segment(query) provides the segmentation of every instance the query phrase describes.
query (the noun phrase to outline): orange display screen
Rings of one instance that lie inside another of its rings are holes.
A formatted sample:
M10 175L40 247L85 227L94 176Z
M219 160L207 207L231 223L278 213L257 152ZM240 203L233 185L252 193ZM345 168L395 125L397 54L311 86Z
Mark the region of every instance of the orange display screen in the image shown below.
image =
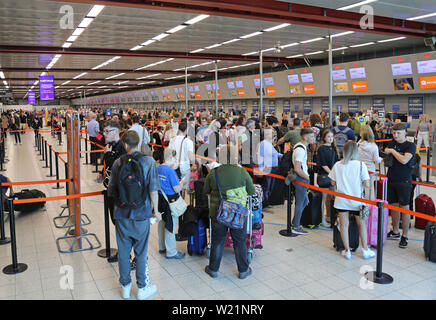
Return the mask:
M239 89L237 90L238 92L238 96L245 96L245 90L243 89Z
M436 89L436 76L432 76L430 77L421 77L419 78L420 86L421 89Z
M201 99L201 95L198 91L196 94L196 97L197 99Z
M352 82L352 91L355 92L367 92L368 90L368 88L367 81L354 81L356 82Z
M275 87L270 87L265 89L267 90L266 91L267 95L276 95L276 91Z
M311 85L303 85L304 93L307 94L315 94L316 90L315 92L315 87L312 83Z

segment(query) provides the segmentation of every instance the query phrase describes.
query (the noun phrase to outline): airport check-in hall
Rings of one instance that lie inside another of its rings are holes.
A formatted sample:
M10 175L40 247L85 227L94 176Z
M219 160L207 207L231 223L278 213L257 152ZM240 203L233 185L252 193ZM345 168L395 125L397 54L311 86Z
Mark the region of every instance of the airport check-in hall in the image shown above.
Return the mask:
M429 0L335 0L183 1L1 0L0 17L0 300L150 300L166 307L173 316L212 317L227 314L219 305L234 305L236 314L266 316L275 304L282 300L435 300L436 296L436 211L432 198L436 193L435 130L432 121L436 116L436 4ZM200 300L208 309L189 309L185 300Z

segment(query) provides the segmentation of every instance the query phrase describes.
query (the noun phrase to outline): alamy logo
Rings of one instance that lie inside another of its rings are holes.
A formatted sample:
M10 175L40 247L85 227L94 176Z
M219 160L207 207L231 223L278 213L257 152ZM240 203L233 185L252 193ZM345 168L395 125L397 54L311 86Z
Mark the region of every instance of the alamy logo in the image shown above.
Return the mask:
M63 290L73 290L74 288L74 270L72 266L68 265L64 265L60 267L59 275L60 274L62 275L59 282L60 288Z
M372 6L368 5L363 5L360 9L360 13L365 15L361 18L360 23L360 28L364 30L370 29L374 29L374 10Z
M359 285L361 289L366 290L373 290L374 288L374 283L370 281L367 280L366 275L367 273L372 272L374 271L373 267L369 265L363 265L360 269L360 274L362 274L363 275L360 280L360 284Z
M63 5L60 9L59 13L62 14L64 14L61 18L59 22L60 24L60 28L63 29L73 29L74 27L74 11L72 6L70 5Z

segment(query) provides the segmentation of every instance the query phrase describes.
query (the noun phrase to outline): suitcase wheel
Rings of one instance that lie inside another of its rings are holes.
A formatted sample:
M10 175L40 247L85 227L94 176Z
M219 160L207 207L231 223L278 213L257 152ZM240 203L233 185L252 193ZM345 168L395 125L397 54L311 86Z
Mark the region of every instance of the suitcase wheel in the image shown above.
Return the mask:
M210 258L210 248L207 248L206 253L207 258Z
M253 256L253 252L251 251L250 250L247 254L248 265L249 264L251 264Z

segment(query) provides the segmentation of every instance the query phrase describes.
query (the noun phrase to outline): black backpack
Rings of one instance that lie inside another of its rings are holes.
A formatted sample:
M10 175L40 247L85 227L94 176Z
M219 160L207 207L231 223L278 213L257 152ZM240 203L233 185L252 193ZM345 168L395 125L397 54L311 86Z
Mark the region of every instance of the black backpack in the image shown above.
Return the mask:
M118 207L125 209L139 209L145 202L147 189L145 185L143 169L139 161L139 159L144 156L140 153L138 153L134 156L126 154L120 157L121 164L118 185L119 196Z

